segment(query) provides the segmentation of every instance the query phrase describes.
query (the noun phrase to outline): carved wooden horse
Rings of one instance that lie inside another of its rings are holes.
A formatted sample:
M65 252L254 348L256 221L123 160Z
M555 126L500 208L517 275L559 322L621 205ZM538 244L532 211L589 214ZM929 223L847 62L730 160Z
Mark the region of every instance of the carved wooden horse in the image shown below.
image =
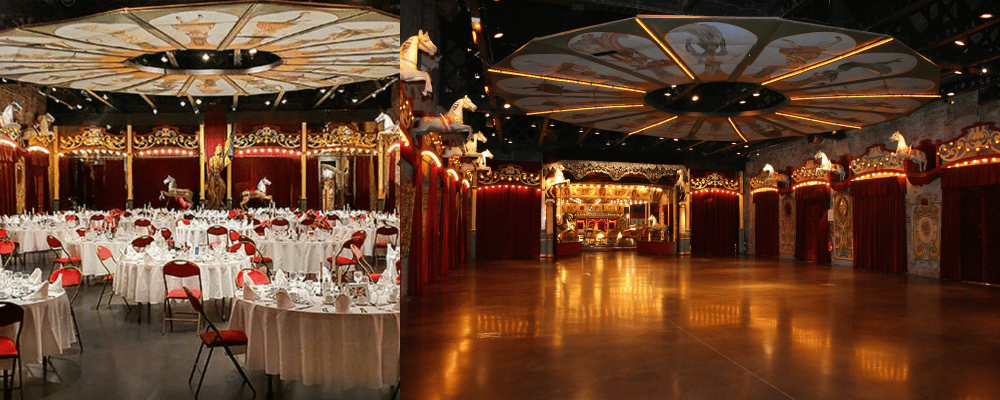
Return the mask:
M379 133L394 133L398 128L398 126L387 113L382 112L376 117L374 121L376 124L381 123L383 127Z
M419 52L422 51L433 57L437 53L437 48L431 41L428 34L420 30L416 36L413 36L403 42L400 48L400 79L405 82L414 82L421 81L425 84L422 94L427 97L433 90L431 78L428 73L419 69L418 62Z
M455 102L450 109L444 116L438 117L423 117L415 122L411 132L415 135L426 134L432 132L449 133L462 132L469 136L473 135L473 129L469 126L463 124L463 110L476 111L477 107L466 95Z
M477 151L478 147L477 142L487 142L487 138L479 131L468 136L465 143L460 146L455 146L445 149L442 155L443 158L447 158L455 156L460 157L478 157L482 154Z
M768 174L763 179L768 182L775 181L779 183L783 183L787 186L789 183L789 178L787 175L776 173L774 169L771 164L766 164L763 169L763 171Z
M51 126L55 119L52 115L47 113L43 115L39 115L34 126L25 131L22 138L27 141L30 145L34 139L40 139L46 144L45 140L51 141L53 136L51 130Z
M256 199L269 204L273 204L273 197L266 194L267 190L267 186L271 185L272 182L265 177L259 181L256 190L247 190L242 192L242 199L240 205L241 208L245 208L250 201Z
M893 154L893 158L912 161L918 164L921 172L925 170L927 161L925 153L919 150L914 149L907 144L901 133L897 131L890 137L890 141L894 142L898 142L895 152Z
M181 206L182 209L186 209L190 208L192 204L193 192L188 189L183 189L177 188L176 181L172 176L168 175L163 182L167 187L167 191L161 191L159 196L160 200L171 198L176 199Z
M833 173L838 175L841 180L843 180L846 173L845 169L842 166L832 163L824 152L820 151L814 155L814 159L818 160L820 165L817 167L817 171L821 173Z
M19 103L15 101L6 106L0 115L0 127L6 127L9 125L16 125L17 123L14 116L15 108L18 110L22 110L23 108Z

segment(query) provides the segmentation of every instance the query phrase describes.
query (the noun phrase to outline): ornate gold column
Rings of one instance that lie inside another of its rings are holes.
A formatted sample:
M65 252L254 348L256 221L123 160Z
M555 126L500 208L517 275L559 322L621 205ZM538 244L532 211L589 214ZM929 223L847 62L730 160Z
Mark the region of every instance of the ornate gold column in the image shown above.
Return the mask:
M199 204L204 204L205 200L205 172L206 168L205 159L205 148L204 131L205 125L200 123L198 135L199 157Z
M59 130L58 126L52 126L53 140L50 150L49 174L50 178L50 188L52 188L52 211L58 211L61 207L60 202L59 179L59 166L60 162L59 151Z
M133 144L133 134L132 125L128 123L126 131L126 160L125 167L127 192L126 209L132 208L134 200L133 190L134 186L133 181L133 156L132 152Z
M227 174L226 185L227 198L226 200L225 209L232 208L232 162L235 160L231 160L230 165L226 167ZM227 124L227 130L226 137L227 141L231 140L232 134L232 124ZM228 153L229 149L223 149L224 153ZM232 156L235 157L235 154Z
M301 128L301 145L300 149L301 153L300 158L301 166L300 170L301 180L301 192L299 208L302 210L308 209L307 196L307 158L306 154L307 148L307 123L302 121Z

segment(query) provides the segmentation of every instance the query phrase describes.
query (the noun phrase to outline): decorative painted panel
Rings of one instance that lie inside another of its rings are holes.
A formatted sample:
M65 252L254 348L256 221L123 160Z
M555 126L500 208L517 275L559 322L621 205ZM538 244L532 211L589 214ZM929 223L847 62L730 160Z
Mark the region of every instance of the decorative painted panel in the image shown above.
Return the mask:
M834 216L834 220L832 233L834 250L833 257L842 260L853 260L853 204L852 199L848 191L834 191L832 201Z
M924 260L935 260L939 258L940 252L940 230L941 222L940 217L941 203L935 199L934 194L923 194L917 197L917 201L912 210L912 227L914 246L914 254L917 259Z
M793 195L781 196L779 207L779 251L783 254L794 254L795 248L795 200Z

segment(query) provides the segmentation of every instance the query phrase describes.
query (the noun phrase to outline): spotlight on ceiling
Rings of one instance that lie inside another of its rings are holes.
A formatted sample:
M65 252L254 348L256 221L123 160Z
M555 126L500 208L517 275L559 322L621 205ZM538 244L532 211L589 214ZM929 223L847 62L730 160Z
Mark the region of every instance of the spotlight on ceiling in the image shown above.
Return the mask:
M156 115L158 114L158 110L154 108L152 111L153 114Z
M692 97L692 101L697 101L699 100L699 96L696 95Z
M180 100L180 106L184 107L185 105L186 107L186 102L182 100L181 102Z
M326 89L324 87L322 90L321 88L319 92L322 94L325 94L326 93Z
M673 138L674 141L679 141L679 138Z
M954 96L955 94L954 92L951 92L947 93L947 96Z
M196 99L195 102L197 105L201 105L202 104L202 100L200 99Z
M959 46L965 46L965 42L961 40L955 40L954 43Z
M270 106L271 104L270 100L266 100L268 101L265 101L265 106Z
M957 75L961 75L962 73L962 71L961 70L957 70L953 72Z
M209 54L207 53L203 53L202 57L201 57L204 61L208 61L210 58Z
M742 100L738 103L741 104L746 104L746 101L744 100Z
M988 69L985 67L984 66L981 70L981 72L985 74L986 73L988 72Z
M512 106L508 103L505 103L503 106L503 108L508 109Z
M501 32L497 32L493 37L498 39L503 37L505 35Z
M759 97L760 95L760 93L758 92L756 92L751 95L754 97Z
M257 50L256 48L250 48L248 52L251 56L256 54Z
M993 16L993 14L989 13L985 13L980 15L980 18L987 19L992 18Z
M165 56L161 56L161 62L165 63L168 62L168 58Z
M282 99L281 102L281 104L285 104L287 103L287 99Z
M81 109L83 108L82 105L78 104L76 106L77 109Z
M595 131L594 133L595 135L599 135L601 133L599 131Z

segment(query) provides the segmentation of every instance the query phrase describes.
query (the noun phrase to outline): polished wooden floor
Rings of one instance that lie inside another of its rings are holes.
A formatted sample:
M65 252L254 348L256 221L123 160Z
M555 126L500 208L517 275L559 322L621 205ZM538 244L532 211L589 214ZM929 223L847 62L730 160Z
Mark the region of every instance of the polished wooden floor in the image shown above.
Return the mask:
M587 253L554 261L522 260L479 262L430 286L426 295L406 299L403 307L402 356L402 399L493 399L1000 399L1000 292L994 287L766 258L755 259L649 256L627 252Z

